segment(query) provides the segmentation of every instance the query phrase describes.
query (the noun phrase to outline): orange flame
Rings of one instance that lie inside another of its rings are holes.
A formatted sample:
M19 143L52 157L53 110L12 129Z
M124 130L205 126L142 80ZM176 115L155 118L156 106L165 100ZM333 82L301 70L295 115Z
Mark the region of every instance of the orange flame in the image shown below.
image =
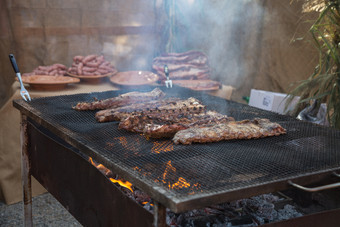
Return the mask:
M108 175L112 173L109 169L107 169L104 165L100 164L97 165L90 156L89 158L89 162L104 174L107 176Z
M100 171L106 175L106 176L111 173L113 173L108 169L104 166L105 165L99 164L98 165L93 161L92 157L89 157L89 162L94 166ZM133 192L132 188L132 184L130 182L126 181L125 182L121 180L117 180L113 178L109 178L111 182L116 183L117 183L123 187L127 188L132 192Z
M116 183L117 183L123 187L128 188L132 193L133 191L131 187L132 185L130 182L126 181L125 182L121 180L117 179L119 180L116 180L112 178L110 178L111 182Z
M147 202L142 202L142 205L144 205L150 202L145 201ZM151 206L154 206L152 205L154 204L150 203Z

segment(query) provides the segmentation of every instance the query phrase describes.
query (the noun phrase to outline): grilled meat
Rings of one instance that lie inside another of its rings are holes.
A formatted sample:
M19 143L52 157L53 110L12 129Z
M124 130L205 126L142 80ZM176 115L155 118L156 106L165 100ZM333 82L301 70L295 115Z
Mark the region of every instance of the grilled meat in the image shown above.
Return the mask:
M224 123L235 120L233 118L225 115L220 114L214 111L208 111L203 113L172 117L167 117L164 119L156 119L148 118L148 120L141 121L138 126L141 126L139 129L143 127L143 134L147 136L147 137L156 138L173 137L178 131L197 126L201 127L205 125L209 125L213 124ZM125 124L122 121L121 124Z
M128 116L132 114L138 113L143 111L156 109L160 106L174 104L181 99L179 98L167 98L165 99L148 101L146 102L135 103L133 104L120 107L107 109L98 111L95 116L97 121L100 122L118 121L122 118L126 118L125 115Z
M223 140L242 139L249 139L262 138L264 137L281 135L286 133L286 130L277 123L270 122L268 119L263 119L255 118L254 120L232 121L225 123L207 126L208 127L193 127L180 131L176 133L173 139L174 143L177 144L181 143L183 144L200 143L215 142Z
M186 100L180 100L173 98L166 99L148 103L130 106L133 108L128 107L124 108L119 108L103 110L96 113L95 117L98 122L117 121L122 120L130 116L142 114L146 114L153 115L159 117L163 115L175 114L198 113L205 111L205 106L201 104L199 100L191 97Z
M144 101L157 100L162 99L165 95L166 94L159 89L160 88L156 88L150 92L131 92L119 95L119 96L107 99L91 102L81 102L74 106L73 109L78 110L87 110L106 109L110 108L123 106L141 102Z
M210 71L209 67L205 67L197 68L199 67L188 66L188 68L184 70L182 69L180 69L176 71L172 71L170 74L171 79L178 80L183 80L208 79L210 76ZM157 73L160 76L161 80L165 78L166 78L164 71L160 70L160 67Z
M153 59L153 65L161 64L162 65L171 63L174 64L179 64L184 62L188 64L197 65L203 65L208 63L208 59L206 55L203 52L191 50L186 52L180 53L167 53Z
M193 51L189 51L182 53L167 53L157 57L153 59L153 63L152 66L154 71L160 76L160 80L163 81L167 79L164 73L164 65L167 65L169 70L170 75L170 79L176 80L177 79L183 80L184 79L208 79L210 76L210 69L207 56L203 52L195 51L191 50Z

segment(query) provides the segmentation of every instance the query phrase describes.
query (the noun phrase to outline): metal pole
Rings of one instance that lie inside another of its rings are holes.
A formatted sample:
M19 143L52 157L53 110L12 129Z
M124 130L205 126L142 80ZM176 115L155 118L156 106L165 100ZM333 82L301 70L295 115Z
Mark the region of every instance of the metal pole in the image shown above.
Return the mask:
M30 158L28 152L29 143L28 145L27 121L27 117L25 115L21 114L21 135L20 133L21 139L21 170L22 178L23 192L24 214L24 226L27 227L31 227L33 226L32 215L32 198L31 177L31 173Z
M166 208L161 204L155 201L154 204L154 222L153 227L166 227Z

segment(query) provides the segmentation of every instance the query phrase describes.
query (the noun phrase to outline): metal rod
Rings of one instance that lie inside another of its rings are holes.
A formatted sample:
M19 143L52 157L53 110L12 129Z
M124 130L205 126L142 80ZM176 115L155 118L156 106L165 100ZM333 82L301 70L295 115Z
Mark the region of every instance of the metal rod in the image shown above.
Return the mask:
M340 182L322 186L311 188L306 187L296 184L291 181L288 181L289 184L299 189L309 192L315 192L333 188L340 187Z
M157 202L154 202L154 222L153 227L166 227L166 207L161 204Z
M338 174L335 172L333 172L333 175L337 177L340 177L340 174Z
M21 114L21 130L20 134L21 144L21 170L22 178L23 192L24 214L24 226L27 227L31 227L33 226L32 215L32 198L31 177L31 171L30 158L28 152L28 143L27 122L27 118L25 115Z

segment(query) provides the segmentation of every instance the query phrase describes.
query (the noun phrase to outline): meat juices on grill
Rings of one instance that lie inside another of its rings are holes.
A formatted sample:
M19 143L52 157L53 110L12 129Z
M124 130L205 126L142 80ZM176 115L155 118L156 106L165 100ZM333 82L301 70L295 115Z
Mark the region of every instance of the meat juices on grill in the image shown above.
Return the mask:
M161 104L159 105L156 103L152 103L149 105L148 103L139 105L139 109L136 109L136 105L132 105L131 107L115 109L110 109L104 110L97 112L95 116L97 121L99 122L116 121L120 121L130 116L141 114L147 114L154 115L160 117L164 115L175 114L180 114L199 113L204 111L206 107L200 101L196 99L191 97L186 100L175 100L175 98L171 98L157 101Z
M87 110L106 109L115 107L119 107L132 104L134 103L138 103L144 101L157 100L162 99L165 95L165 93L158 88L155 88L155 89L149 92L131 92L119 95L119 96L102 100L91 102L81 102L72 108L76 110Z
M177 144L181 143L184 144L198 143L217 142L222 140L243 139L251 139L260 138L285 134L286 130L282 126L277 123L271 122L267 119L263 119L255 118L254 120L232 121L225 123L203 127L194 127L179 131L175 135L173 139L174 143Z

